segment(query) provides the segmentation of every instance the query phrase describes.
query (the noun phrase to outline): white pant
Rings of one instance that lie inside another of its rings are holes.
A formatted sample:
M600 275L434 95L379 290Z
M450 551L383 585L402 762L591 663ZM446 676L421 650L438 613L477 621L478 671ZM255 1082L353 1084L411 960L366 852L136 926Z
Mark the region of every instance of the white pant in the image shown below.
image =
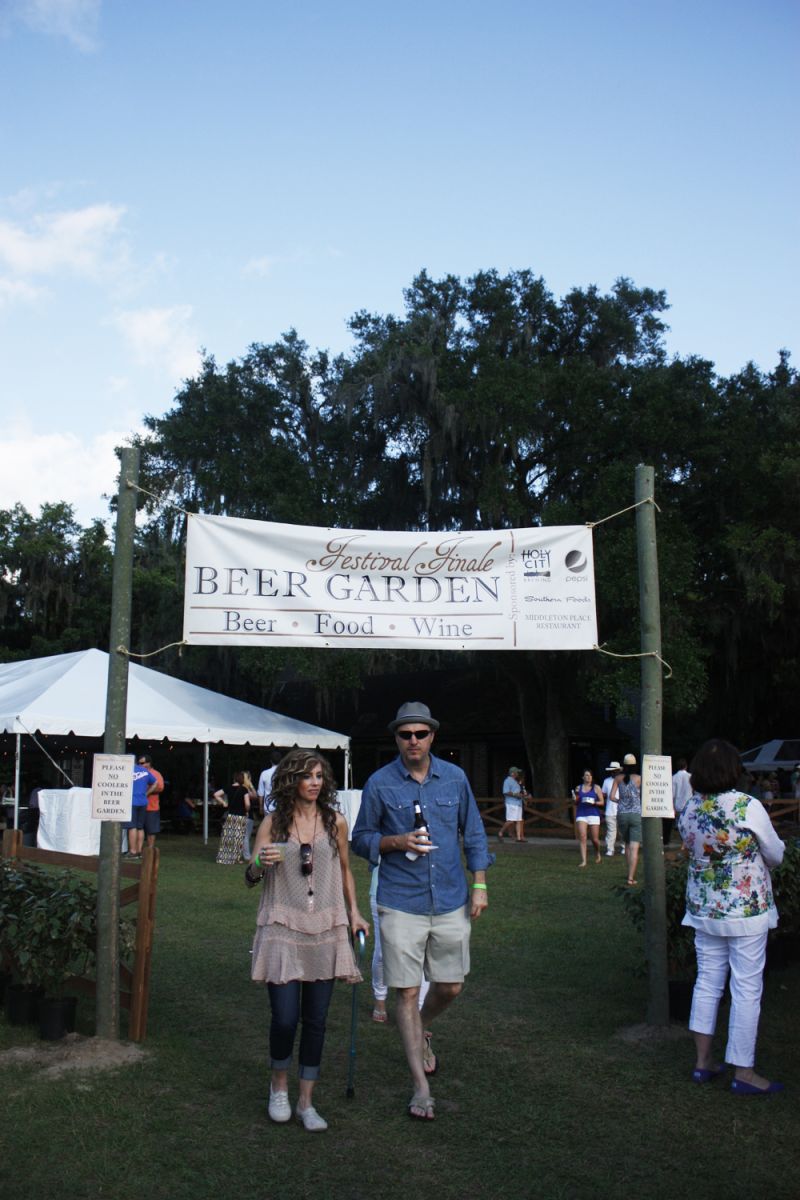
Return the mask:
M695 940L698 974L694 989L689 1025L691 1031L703 1034L714 1034L719 1003L724 991L729 967L731 1000L728 1037L724 1061L734 1066L749 1068L754 1067L755 1053L766 952L767 932L749 936L723 937L695 930Z
M615 848L617 833L617 804L609 802L606 804L605 819L606 829L605 836L606 852L613 855Z

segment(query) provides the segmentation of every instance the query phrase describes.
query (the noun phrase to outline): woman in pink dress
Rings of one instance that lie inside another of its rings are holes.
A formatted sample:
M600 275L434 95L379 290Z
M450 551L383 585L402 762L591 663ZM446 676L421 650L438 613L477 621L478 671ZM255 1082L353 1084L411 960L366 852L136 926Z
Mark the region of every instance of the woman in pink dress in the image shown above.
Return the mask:
M354 882L348 859L348 831L345 819L335 808L335 785L329 763L315 751L291 750L279 763L271 787L276 810L267 815L259 828L247 873L250 883L264 878L253 949L252 979L267 982L272 1012L270 1031L271 1078L268 1114L278 1124L290 1120L292 1112L288 1096L288 1077L297 1026L301 1025L299 1052L299 1095L294 1114L308 1132L322 1131L328 1127L311 1102L319 1074L327 1013L336 978L352 983L361 979L353 954L349 933L370 932L358 909Z

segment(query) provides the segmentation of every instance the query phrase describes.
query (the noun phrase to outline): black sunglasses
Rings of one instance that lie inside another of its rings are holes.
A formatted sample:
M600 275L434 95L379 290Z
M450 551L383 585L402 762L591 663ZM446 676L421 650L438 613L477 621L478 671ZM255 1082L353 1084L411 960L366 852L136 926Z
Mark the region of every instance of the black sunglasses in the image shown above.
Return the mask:
M432 731L428 728L423 730L401 731L396 732L398 737L405 741L409 741L413 738L421 742L431 736Z
M305 876L311 875L313 868L313 848L311 843L302 843L300 846L301 872Z

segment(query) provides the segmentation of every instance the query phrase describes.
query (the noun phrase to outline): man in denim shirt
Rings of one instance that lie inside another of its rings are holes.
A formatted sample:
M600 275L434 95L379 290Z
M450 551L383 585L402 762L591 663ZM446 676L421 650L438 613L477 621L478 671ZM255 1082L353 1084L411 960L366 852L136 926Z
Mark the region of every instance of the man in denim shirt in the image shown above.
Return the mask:
M352 836L353 851L380 866L377 900L386 984L397 988L397 1018L415 1089L407 1111L414 1118L431 1120L434 1114L428 1079L439 1068L427 1027L458 996L469 968L470 919L478 918L489 903L484 873L493 861L472 791L462 769L429 753L439 724L421 701L403 704L388 728L395 736L399 757L367 779ZM431 984L420 1013L417 1003L423 971ZM414 803L419 803L427 831L414 829ZM469 889L462 867L460 837L473 882Z

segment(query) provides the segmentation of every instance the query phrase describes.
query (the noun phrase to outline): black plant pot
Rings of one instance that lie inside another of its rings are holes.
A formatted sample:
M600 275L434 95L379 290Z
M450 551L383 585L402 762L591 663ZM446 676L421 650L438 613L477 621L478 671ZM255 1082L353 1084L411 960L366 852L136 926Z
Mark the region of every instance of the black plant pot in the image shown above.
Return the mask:
M38 1008L39 1016L39 1031L41 1039L50 1040L58 1040L62 1038L68 1033L74 1032L75 1026L77 998L72 996L53 998L44 998L40 1000Z
M679 979L668 980L669 1014L671 1019L683 1023L688 1022L690 1014L693 990L694 985L691 981Z
M7 1018L10 1024L17 1025L31 1024L36 1022L38 1015L38 1008L40 997L40 992L19 984L11 984L6 988L5 1003L5 1009Z

